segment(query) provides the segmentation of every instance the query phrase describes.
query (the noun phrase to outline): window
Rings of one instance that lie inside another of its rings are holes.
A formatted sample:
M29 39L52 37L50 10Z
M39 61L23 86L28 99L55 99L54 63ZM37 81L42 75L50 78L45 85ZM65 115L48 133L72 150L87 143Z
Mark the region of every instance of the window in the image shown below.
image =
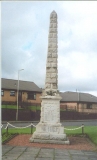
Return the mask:
M92 104L87 104L87 109L92 109Z
M15 91L10 91L10 96L15 96Z
M28 99L32 100L36 100L36 94L32 92L28 92Z
M4 90L1 90L1 96L4 96Z

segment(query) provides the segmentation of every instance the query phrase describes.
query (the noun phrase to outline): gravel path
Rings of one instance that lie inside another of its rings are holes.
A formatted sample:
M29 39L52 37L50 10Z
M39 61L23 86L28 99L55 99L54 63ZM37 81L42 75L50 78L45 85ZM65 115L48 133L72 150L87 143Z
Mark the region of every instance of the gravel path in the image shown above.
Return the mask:
M32 135L30 134L25 134L21 135L18 135L12 139L7 143L7 145L18 146L23 146L34 147L38 147L51 148L66 149L82 150L87 150L92 151L97 150L97 147L96 147L90 142L88 138L82 137L69 137L70 143L72 144L68 145L64 145L48 144L44 144L34 143L30 143L29 140Z

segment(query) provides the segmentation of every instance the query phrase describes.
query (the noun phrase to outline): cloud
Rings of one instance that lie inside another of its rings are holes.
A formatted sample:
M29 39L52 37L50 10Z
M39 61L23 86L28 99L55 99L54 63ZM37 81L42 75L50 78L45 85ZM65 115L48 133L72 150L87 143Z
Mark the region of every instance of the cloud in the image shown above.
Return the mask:
M1 25L2 29L2 33L1 38L2 42L1 46L2 52L2 77L4 78L17 79L17 74L19 69L24 68L24 70L20 74L20 79L30 81L34 81L38 86L43 88L45 82L46 62L48 42L49 23L50 21L49 17L51 12L54 10L57 12L58 16L58 86L59 90L65 91L69 90L72 91L77 89L84 92L95 93L97 96L97 87L96 83L97 79L97 65L96 61L97 57L97 2L95 1L82 1L63 1L65 2L60 1L38 2L30 1L28 2L24 1L19 2L17 1L15 2L2 2L1 9L1 15L2 23Z

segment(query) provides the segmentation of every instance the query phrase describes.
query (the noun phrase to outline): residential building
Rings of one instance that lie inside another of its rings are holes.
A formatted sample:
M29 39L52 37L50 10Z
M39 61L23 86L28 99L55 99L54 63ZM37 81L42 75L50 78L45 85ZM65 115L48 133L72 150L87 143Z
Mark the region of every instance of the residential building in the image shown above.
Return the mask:
M60 92L60 96L62 97L60 105L61 109L66 110L71 110L80 112L93 113L97 113L97 97L87 93L76 92L72 92L68 91L66 92ZM41 101L40 97L42 92L42 89L37 86L34 82L27 81L23 81L19 80L19 94L18 98L19 102L19 107L24 107L28 105L41 105ZM7 79L2 78L1 81L1 87L2 85L1 92L1 98L2 104L17 104L17 85L18 81L17 80Z
M39 104L40 106L41 101L40 96L42 91L34 82L24 81L19 80L19 90L18 94L19 92L18 97L19 105L20 107L26 104ZM18 80L6 79L2 78L1 81L1 86L2 86L1 90L1 94L2 98L1 97L2 104L16 104L17 102L17 90Z
M79 112L93 113L97 113L97 97L87 93L76 92L72 92L68 91L69 92L60 92L61 98L62 96L61 104L61 108L71 110L75 110Z

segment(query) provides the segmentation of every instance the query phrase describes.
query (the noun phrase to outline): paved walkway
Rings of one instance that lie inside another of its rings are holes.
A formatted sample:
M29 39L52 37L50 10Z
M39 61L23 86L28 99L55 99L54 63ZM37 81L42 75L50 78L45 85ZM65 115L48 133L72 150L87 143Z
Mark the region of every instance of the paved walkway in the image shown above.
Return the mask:
M2 160L97 160L97 152L90 151L74 150L61 149L45 148L25 147L27 146L23 147L17 146L16 147L7 145L3 145L2 148Z

